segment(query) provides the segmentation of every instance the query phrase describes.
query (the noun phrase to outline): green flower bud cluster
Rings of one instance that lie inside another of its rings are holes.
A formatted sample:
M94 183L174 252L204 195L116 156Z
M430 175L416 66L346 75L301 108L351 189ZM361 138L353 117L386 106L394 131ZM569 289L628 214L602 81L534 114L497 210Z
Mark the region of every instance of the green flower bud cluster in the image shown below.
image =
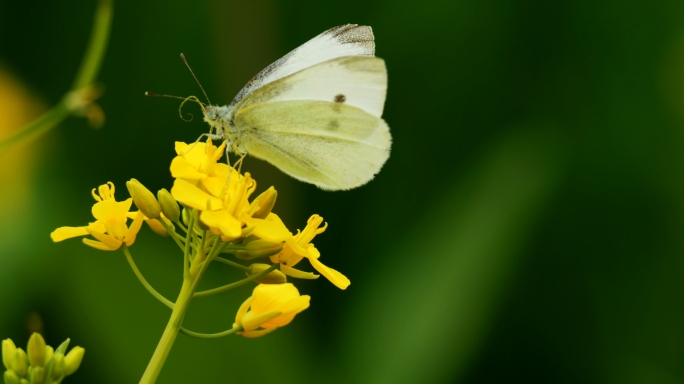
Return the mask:
M164 189L159 190L156 198L154 194L136 179L132 179L126 183L130 194L135 204L141 212L145 215L147 223L154 232L161 236L169 236L167 228L174 229L173 222L178 222L181 215L179 205L168 190Z
M46 344L42 336L37 333L33 333L29 340L26 351L16 347L11 339L2 340L2 359L6 370L4 374L4 383L9 384L60 384L64 378L74 373L79 367L83 358L85 350L78 346L66 353L70 340L68 339L59 346L56 350Z

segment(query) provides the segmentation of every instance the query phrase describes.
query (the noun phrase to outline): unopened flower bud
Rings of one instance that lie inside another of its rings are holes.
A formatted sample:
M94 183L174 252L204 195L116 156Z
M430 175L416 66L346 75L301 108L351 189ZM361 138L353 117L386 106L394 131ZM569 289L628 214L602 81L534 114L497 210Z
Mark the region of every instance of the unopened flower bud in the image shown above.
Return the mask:
M29 361L31 366L38 367L44 367L46 363L46 344L43 337L38 333L34 332L31 336L28 342L27 350Z
M161 212L161 208L159 203L153 194L136 179L132 179L126 183L127 187L132 198L139 210L149 219L154 219L158 218Z
M164 189L159 190L157 195L161 208L161 210L166 217L173 222L178 221L180 216L180 209L178 203L168 190Z
M161 236L165 237L169 236L169 233L161 222L163 220L169 228L175 228L173 223L161 216L157 219L149 219L145 221L152 230L157 234Z
M183 208L181 215L184 224L187 225L189 224L190 218L190 213L188 209L187 208Z
M280 252L283 248L282 243L275 243L267 241L268 240L259 239L257 240L251 241L246 244L246 250L251 258L257 258L268 257L276 254Z
M18 376L22 377L26 376L28 369L29 364L27 355L25 351L21 348L17 348L13 360L11 369L16 372Z
M257 210L252 214L252 218L265 219L269 215L275 204L277 196L277 191L273 188L275 187L271 187L265 191L258 196L251 204L258 206Z
M20 380L16 373L12 370L8 370L4 372L4 380L5 384L20 384Z
M46 373L44 368L39 366L33 366L31 372L31 383L36 384L40 384L44 383L45 379Z
M231 251L228 253L232 253L234 252L234 255L238 258L244 260L248 260L252 259L252 258L247 251L243 250L237 250L239 251Z
M14 358L17 349L15 345L11 339L6 339L2 341L2 357L4 365L7 369L11 369L12 362Z
M45 347L46 352L45 355L46 366L48 364L53 357L54 355L54 348L48 345L48 346Z
M68 376L74 373L79 367L82 361L85 351L83 347L76 346L67 354L65 358L65 362L64 375Z
M63 354L61 353L55 353L53 359L53 364L51 374L53 380L56 380L63 375L65 367L65 358Z
M287 276L280 271L276 269L267 274L255 280L256 282L264 284L282 284L287 282ZM266 270L271 267L271 265L259 263L252 263L246 272L247 276L252 276L262 272Z

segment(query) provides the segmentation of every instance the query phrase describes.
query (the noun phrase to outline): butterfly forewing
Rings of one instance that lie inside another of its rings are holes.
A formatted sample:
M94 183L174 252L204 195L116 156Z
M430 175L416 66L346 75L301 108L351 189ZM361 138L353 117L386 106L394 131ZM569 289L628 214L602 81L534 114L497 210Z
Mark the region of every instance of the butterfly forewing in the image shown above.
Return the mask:
M357 57L344 57L331 60L310 67L261 87L245 97L234 109L238 114L241 109L260 103L290 100L316 100L349 105L359 108L374 116L378 117L382 115L386 95L387 83L387 74L384 60L374 57Z
M248 82L237 95L231 104L232 107L242 100L248 94L260 87L306 68L335 58L349 56L373 56L375 51L374 38L371 27L349 24L333 28L320 34L284 56L264 69Z

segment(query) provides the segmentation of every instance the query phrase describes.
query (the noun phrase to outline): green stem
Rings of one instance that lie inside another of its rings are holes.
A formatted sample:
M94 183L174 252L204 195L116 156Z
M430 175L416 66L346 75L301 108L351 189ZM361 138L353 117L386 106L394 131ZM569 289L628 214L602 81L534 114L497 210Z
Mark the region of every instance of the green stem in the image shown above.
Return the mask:
M185 269L183 283L178 298L173 306L173 310L169 321L141 380L139 384L151 384L155 383L167 358L179 332L189 333L193 333L182 328L182 322L190 302L194 296L194 292L205 273L210 263L220 251L222 247L218 235L206 259L202 262L196 275L192 278L187 267ZM191 219L189 225L190 230L186 241L185 256L185 261L187 266L189 251L188 243L191 241L191 232L193 232L193 219ZM240 331L236 326L235 331Z
M193 297L193 293L196 281L188 279L184 279L182 287L173 309L170 319L167 325L155 351L139 384L150 384L155 383L160 372L180 330L183 318L190 303Z
M152 287L147 281L137 267L127 247L124 244L123 250L129 263L135 274L146 289L156 298L161 302L168 307L172 309L174 308L174 303L167 299Z
M90 85L94 82L101 65L107 45L111 25L113 4L113 0L100 0L95 16L94 24L88 48L82 62L74 83L70 91L76 91ZM0 153L15 145L45 133L57 125L73 112L68 101L71 92L68 92L58 104L40 116L0 142Z
M94 25L87 50L78 73L71 89L76 90L91 84L96 78L100 69L109 38L112 16L113 0L101 0L96 12Z
M239 325L233 328L219 333L207 334L195 332L183 328L179 331L182 333L192 337L206 339L211 339L218 338L230 335L243 330L243 326Z
M242 251L246 250L246 246L242 245L232 244L226 244L221 251L223 253L233 254L238 251Z
M175 222L179 227L180 228L185 232L187 233L188 229L184 226L180 220L179 218L179 220Z
M221 257L216 257L215 260L222 263L229 265L236 268L240 269L244 271L248 271L250 267L246 267L240 264Z
M185 249L185 245L182 242L178 235L175 231L172 226L167 225L167 223L162 219L161 219L157 221L159 221L179 247L183 250Z
M189 220L188 226L191 230L188 231L186 235L184 254L184 280L189 279L189 266L190 246L192 233L192 229L194 224L194 215L189 215L191 216Z
M246 284L266 275L271 272L277 268L279 264L273 264L272 266L265 270L261 272L243 279L236 282L219 287L212 289L198 292L194 293L194 297L203 297L224 292L238 287Z

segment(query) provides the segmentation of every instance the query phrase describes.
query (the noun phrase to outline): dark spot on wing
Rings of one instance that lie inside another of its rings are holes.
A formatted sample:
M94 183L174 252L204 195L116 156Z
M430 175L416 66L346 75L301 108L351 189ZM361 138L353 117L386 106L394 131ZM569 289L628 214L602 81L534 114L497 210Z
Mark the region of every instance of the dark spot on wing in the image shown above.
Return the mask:
M339 103L344 103L346 100L346 96L342 94L339 94L334 97L334 102Z
M327 126L328 130L334 131L339 129L340 125L338 120L331 120L328 124Z

